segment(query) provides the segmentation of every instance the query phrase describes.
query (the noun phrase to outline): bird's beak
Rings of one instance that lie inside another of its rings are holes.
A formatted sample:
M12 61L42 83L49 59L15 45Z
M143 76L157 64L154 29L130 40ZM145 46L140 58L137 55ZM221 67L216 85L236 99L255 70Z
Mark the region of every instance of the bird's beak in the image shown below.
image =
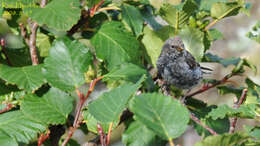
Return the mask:
M184 49L180 47L179 47L176 49L180 52Z

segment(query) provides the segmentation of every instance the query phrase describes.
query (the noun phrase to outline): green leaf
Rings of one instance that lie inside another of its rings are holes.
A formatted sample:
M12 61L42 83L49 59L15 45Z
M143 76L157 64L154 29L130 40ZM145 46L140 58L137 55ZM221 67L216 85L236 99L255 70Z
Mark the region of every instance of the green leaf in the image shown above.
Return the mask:
M240 9L241 7L242 9L242 5L238 2L216 2L218 3L214 3L211 8L211 16L214 18L218 19L218 20L228 16L233 16L238 14Z
M144 20L147 24L153 28L153 30L157 30L161 28L162 26L158 21L157 23L156 16L153 11L153 8L150 6L146 6L142 9L141 10L141 14Z
M228 118L227 117L222 119L215 119L215 120L210 117L207 117L208 113L213 109L216 108L216 105L207 106L206 104L199 100L195 99L188 99L186 104L187 106L196 117L200 119L200 121L215 131L216 133L221 134L228 132L230 127L230 123ZM206 137L207 136L212 135L211 133L200 125L192 121L194 128L200 136Z
M183 1L181 0L149 0L150 4L157 9L160 9L158 8L162 7L163 4L168 3L173 5L177 5L181 3Z
M166 40L170 37L174 36L174 28L173 28L169 26L165 26L160 29L156 31L154 31L147 26L144 29L144 35L142 41L142 42L144 45L147 53L150 58L151 62L154 65L152 66L156 66L156 62L161 52L161 50L165 40Z
M51 48L51 44L49 36L45 35L46 34L40 33L38 31L37 36L36 43L39 50L40 54L41 57L45 57L48 56L49 48Z
M101 122L101 123L97 120L86 110L84 110L83 113L83 117L89 131L93 132L94 133L98 133L97 129L97 125L98 123L101 124L102 128L104 133L108 133L109 127L111 123L112 122L108 123L110 122ZM119 120L118 118L118 120L113 122L113 124L112 129L116 128L118 126Z
M142 33L143 25L144 22L141 14L139 10L135 7L127 4L123 4L122 7L122 17L124 21L128 24L134 33L137 37Z
M225 2L228 0L200 0L199 3L200 3L199 6L200 10L209 11L210 11L211 8L214 3L219 2Z
M252 128L249 132L249 135L259 140L257 141L260 141L260 128L258 127L254 127L256 128Z
M19 89L24 89L27 91L34 91L38 89L41 85L45 83L45 79L43 74L42 73L42 65L33 66L17 67L11 67L4 65L0 65L0 77L8 83L17 85Z
M141 94L140 96L135 97L132 101L130 105L130 110L134 113L135 117L134 116L135 119L143 124L148 128L166 140L170 140L174 138L178 137L185 132L186 129L189 121L189 113L187 109L178 101L174 99L171 97L156 93L149 93L145 94Z
M236 97L240 97L240 95L241 95L244 88L237 88L230 86L218 86L217 88L220 95L224 95L230 93L232 93L236 95Z
M29 50L28 48L16 49L12 49L6 48L6 51L8 55L10 61L14 67L18 67L27 66L31 65L32 63ZM4 64L8 65L8 62L1 57L3 56L0 56L0 62Z
M165 20L172 26L176 29L178 29L182 27L188 23L189 22L189 18L192 14L197 8L197 7L196 3L192 0L187 0L183 3L180 3L182 4L176 6L168 4L164 4L163 7L160 8L159 13L162 17Z
M139 62L139 55L140 57L139 48L139 43L131 33L126 31L122 23L118 22L113 21L104 23L98 31L91 40L91 42L94 46L96 51L97 57L101 59L104 59L107 64L108 62L108 69L112 69L114 66L119 65L125 62L130 62L135 63Z
M0 132L0 145L5 146L18 146L18 144L14 139L7 135L3 132Z
M135 82L139 80L142 75L147 74L147 71L144 69L134 64L128 63L124 63L126 64L122 64L114 68L107 74L104 77L105 81L106 79L117 80L125 80Z
M204 54L204 47L203 40L204 34L199 30L194 28L188 27L186 27L182 29L179 34L180 35L182 39L186 49L194 56L197 61L201 61L202 58Z
M9 33L5 35L5 39L6 45L5 43L6 48L13 49L20 49L25 47L25 44L24 44L22 36L17 35Z
M247 37L258 42L259 44L260 42L260 19L255 25L255 27L254 25L252 31L248 32L246 35Z
M128 146L154 146L163 145L162 140L158 139L155 133L147 128L146 127L145 125L137 121L133 121L124 133L122 137L122 141Z
M89 7L87 8L91 8L100 2L102 0L87 0L86 3L86 5Z
M5 133L14 139L19 142L28 143L33 139L37 137L37 133L43 132L47 126L43 124L31 119L27 117L20 111L12 111L0 115L0 131Z
M120 86L111 90L111 91L103 93L98 99L90 103L88 107L89 113L96 119L101 122L110 123L108 122L113 122L118 120L120 115L127 106L127 104L129 100L135 93L138 89L145 78L145 76L144 76L135 84L128 84Z
M210 39L213 41L223 39L223 34L219 31L216 29L211 29L208 31Z
M62 38L64 39L59 39L55 40L53 47L51 48L49 52L49 56L45 59L44 65L46 69L45 74L46 74L46 78L51 85L61 89L63 90L70 91L81 86L85 81L84 74L87 70L92 60L92 56L89 49L87 48L82 44L77 41L71 41L71 40L67 38Z
M45 24L49 27L54 28L58 30L62 30L65 31L70 29L73 25L77 23L77 22L80 18L81 13L80 4L78 0L65 0L67 1L61 0L54 0L49 3L43 8L29 8L30 10L28 13L29 17L36 22L41 25Z
M40 122L48 124L63 124L65 123L69 113L72 111L73 107L73 100L71 96L70 96L66 93L56 88L52 88L41 98L31 94L24 97L26 98L22 101L21 107L22 111L24 114L29 116Z
M214 136L210 136L206 138L202 141L195 144L195 146L211 146L209 145L216 146L231 146L242 145L240 144L248 138L249 137L244 134L240 133L236 133L232 134L226 134Z
M214 121L215 120L219 118L222 119L227 116L230 117L235 117L233 116L237 117L254 118L256 115L255 111L256 107L257 106L253 104L249 104L247 105L241 105L238 109L234 109L225 105L218 106L216 109L212 109L212 110L207 116L207 117L211 117Z
M203 59L204 62L217 62L221 64L225 67L229 66L230 65L235 65L235 66L239 63L241 59L239 58L233 58L235 57L225 59L220 57L216 55L214 55L210 53L206 53Z

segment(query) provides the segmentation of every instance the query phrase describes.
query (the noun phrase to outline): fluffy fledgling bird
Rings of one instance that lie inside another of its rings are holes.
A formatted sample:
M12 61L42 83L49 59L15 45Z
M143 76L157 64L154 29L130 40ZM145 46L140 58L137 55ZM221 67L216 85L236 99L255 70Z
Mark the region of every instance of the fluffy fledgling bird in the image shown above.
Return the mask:
M186 50L184 45L183 42L180 37L177 36L173 38L169 38L165 43L163 47L160 55L157 61L157 64L158 74L163 80L167 84L173 85L181 89L190 89L201 81L203 77L203 73L202 69L193 56Z

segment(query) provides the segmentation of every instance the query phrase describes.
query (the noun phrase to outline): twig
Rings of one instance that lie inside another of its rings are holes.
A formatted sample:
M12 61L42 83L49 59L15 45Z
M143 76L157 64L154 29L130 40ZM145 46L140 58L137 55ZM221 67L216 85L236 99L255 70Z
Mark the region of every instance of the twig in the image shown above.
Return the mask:
M236 109L238 109L243 102L246 98L247 92L249 90L245 89L242 91L242 92L241 96L238 102L239 103L234 103L234 104L233 108ZM231 125L229 131L229 133L234 133L236 125L238 118L236 117L234 118L232 118L231 121Z
M203 123L192 113L190 113L190 118L195 122L200 125L207 130L213 135L218 135L215 131Z
M113 7L108 7L100 8L96 11L99 12L110 10L119 10L121 9L115 6L111 6Z
M111 122L109 126L109 128L106 140L106 145L108 146L110 142L110 139L113 126L113 122Z
M172 139L169 139L169 144L170 146L174 146L174 143Z
M75 117L74 122L72 127L70 127L68 135L64 141L63 140L62 146L65 146L68 142L77 128L79 127L80 123L79 116L80 118L82 108L85 102L94 89L97 82L103 78L103 76L101 76L93 80L90 84L90 86L86 95L85 97L81 92L80 94L80 92L77 88L76 91L78 95L80 100L77 106L76 111L77 111Z
M195 95L199 94L208 90L221 84L223 84L227 82L229 78L230 78L236 74L232 73L227 75L221 80L220 80L213 84L209 85L205 87L203 87L200 89L196 91L185 96L185 98L191 97Z
M81 17L79 21L67 32L67 35L71 36L75 33L76 33L79 28L83 25L87 23L89 19L89 15L91 17L93 17L96 12L99 8L104 2L104 0L101 1L88 11L82 10L81 13Z
M204 30L206 31L210 29L208 28L210 28L216 24L220 19L216 19L210 23L206 26Z
M30 54L32 62L33 65L37 65L39 64L37 52L36 43L37 32L38 26L37 22L32 22L30 18L28 19L28 23L30 27L30 32L31 32L29 36L27 35L27 31L23 24L18 25L20 26L21 34L25 40L26 44L28 45L30 50ZM44 8L47 3L47 0L41 0L40 7L43 8Z
M36 22L33 22L30 29L31 29L31 33L29 39L29 43L30 53L33 66L34 65L38 65L39 63L38 58L36 45L36 41L38 25Z
M0 44L0 45L2 49L2 51L6 58L7 62L9 66L12 66L12 64L8 56L8 54L6 50L5 45L6 44L4 39L2 37Z
M14 107L14 105L9 103L8 103L4 109L0 110L0 114L1 114L10 110Z
M95 13L100 7L104 2L104 0L101 1L92 8L90 10L90 17L93 17Z
M97 129L100 136L100 140L101 146L107 146L105 141L104 141L106 136L105 135L102 128L100 124L98 122L97 127Z
M204 30L206 31L213 26L220 20L223 18L235 9L240 8L238 7L242 7L239 5L237 6L232 8L227 11L220 16L216 19L207 25Z
M44 141L49 138L50 132L50 130L48 130L46 135L43 133L41 134L38 140L38 146L41 146Z

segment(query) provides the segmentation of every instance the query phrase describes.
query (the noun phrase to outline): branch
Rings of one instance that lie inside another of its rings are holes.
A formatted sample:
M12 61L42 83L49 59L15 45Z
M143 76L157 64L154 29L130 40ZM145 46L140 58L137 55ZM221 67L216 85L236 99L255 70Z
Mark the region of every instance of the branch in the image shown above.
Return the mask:
M237 74L231 73L227 75L222 79L213 84L206 86L204 86L200 89L196 91L185 96L185 98L191 97L204 92L212 88L225 83L229 80L228 79Z
M110 10L119 10L121 9L115 6L110 6L112 7L108 7L100 8L96 11L99 12Z
M89 96L93 91L97 82L103 78L103 76L101 76L93 80L90 84L90 86L86 95L87 96L85 96L81 93L80 92L77 88L76 91L80 100L77 106L76 111L77 111L75 117L74 122L72 128L71 126L68 134L68 135L64 141L63 140L62 146L65 146L68 142L77 128L80 126L80 122L79 117L80 117L82 108L85 102L88 98Z
M97 130L100 136L100 140L101 146L107 146L105 141L105 137L106 137L100 124L98 122L97 126Z
M10 110L14 107L14 105L9 103L8 103L6 107L7 108L5 108L1 110L0 109L0 114L1 114Z
M95 13L100 7L104 2L104 0L101 1L92 8L90 10L90 17L93 17Z
M109 126L109 128L106 140L106 145L108 146L110 142L110 139L113 126L113 122L111 122Z
M36 45L36 40L37 34L38 24L36 22L32 22L31 27L30 26L31 33L29 39L29 44L30 52L32 63L33 65L37 65L39 64Z
M4 39L2 37L0 44L0 45L2 49L2 51L6 58L7 62L9 66L12 66L12 64L8 56L8 54L6 50L5 45L6 44Z
M30 54L32 62L33 65L37 65L39 64L37 52L36 43L37 32L38 26L37 22L32 22L30 18L29 17L28 22L30 28L30 32L31 32L29 36L28 37L27 31L23 24L19 24L21 32L21 34L23 37L26 43L29 47L30 51ZM47 3L47 0L41 0L40 7L43 8L44 8Z
M234 104L233 108L236 109L238 109L243 102L246 98L247 92L249 90L245 89L242 91L242 92L241 96L238 102L239 103L234 103ZM236 117L234 118L232 118L231 121L231 125L229 131L229 133L234 133L237 121L238 118Z
M46 135L43 133L41 134L38 140L38 146L41 146L44 141L49 138L50 132L50 130L48 130Z
M169 145L172 146L174 146L174 143L172 139L167 140L169 141Z
M203 123L192 113L191 112L190 117L191 119L198 124L207 130L213 135L218 135L215 131Z

